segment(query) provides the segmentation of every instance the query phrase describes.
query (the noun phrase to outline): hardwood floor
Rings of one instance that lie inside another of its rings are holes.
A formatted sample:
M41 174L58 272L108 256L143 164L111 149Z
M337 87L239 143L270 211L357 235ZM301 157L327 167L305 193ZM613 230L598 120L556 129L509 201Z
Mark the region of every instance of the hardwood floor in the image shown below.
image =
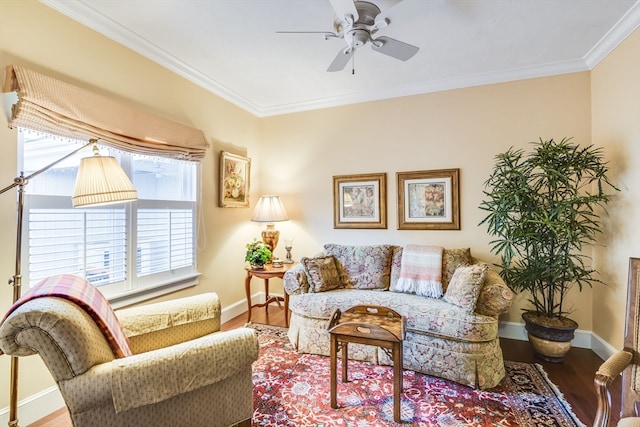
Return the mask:
M543 366L551 381L557 386L571 406L574 412L585 425L592 425L595 414L597 403L593 380L596 370L603 360L590 350L576 348L572 348L562 363L551 363L535 358L528 342L508 339L502 339L501 344L505 360L517 361L529 363L537 363ZM253 322L284 326L284 320L283 311L275 306L270 306L268 311L262 308L253 309L252 316ZM71 421L67 412L64 408L26 427L71 427ZM223 324L221 330L228 330L243 326L246 322L246 313ZM614 383L612 401L613 408L620 408L620 394L621 380L619 377ZM619 418L618 409L614 409L610 425L616 425Z

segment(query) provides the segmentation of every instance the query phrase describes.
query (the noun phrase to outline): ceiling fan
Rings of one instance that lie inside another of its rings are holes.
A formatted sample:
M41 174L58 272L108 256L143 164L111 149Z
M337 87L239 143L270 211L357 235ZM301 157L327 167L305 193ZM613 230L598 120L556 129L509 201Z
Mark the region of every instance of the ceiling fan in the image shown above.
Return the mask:
M344 39L347 46L339 51L326 71L331 72L341 71L349 62L358 48L370 43L373 50L403 61L410 59L418 52L419 48L410 44L386 36L372 37L377 31L390 25L390 20L382 15L380 8L375 4L369 1L353 0L329 0L338 17L334 24L335 32L289 31L279 31L279 33L323 33L325 40L332 38Z

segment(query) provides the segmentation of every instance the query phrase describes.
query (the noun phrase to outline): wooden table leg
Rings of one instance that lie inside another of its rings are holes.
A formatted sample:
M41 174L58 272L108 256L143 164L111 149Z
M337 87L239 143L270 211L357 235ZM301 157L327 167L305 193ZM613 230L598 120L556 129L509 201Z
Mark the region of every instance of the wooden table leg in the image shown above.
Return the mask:
M264 278L265 296L265 311L268 316L268 307L270 302L269 287L269 279Z
M245 289L248 308L248 315L247 322L251 321L252 308L252 304L250 290L251 277L252 277L250 272L247 272L247 275L245 279Z
M333 409L337 409L337 350L337 338L333 335L331 335L330 340L330 404Z
M348 366L348 342L342 342L342 382L344 383L348 382L348 374L347 370Z
M289 296L287 292L285 290L284 295L284 307L285 327L289 328Z
M402 342L398 343L394 343L392 350L393 354L394 388L393 392L394 406L394 422L401 423L401 394L403 386L403 355Z

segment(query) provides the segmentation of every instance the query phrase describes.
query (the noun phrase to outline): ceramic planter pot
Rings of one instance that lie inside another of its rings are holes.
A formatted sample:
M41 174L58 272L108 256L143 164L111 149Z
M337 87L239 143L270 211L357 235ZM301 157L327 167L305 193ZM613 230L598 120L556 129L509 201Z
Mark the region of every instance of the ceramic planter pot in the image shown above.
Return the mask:
M571 347L571 342L574 337L574 333L578 326L576 322L566 317L550 319L546 317L537 315L535 312L526 312L522 314L529 340L537 356L544 360L552 362L561 362Z

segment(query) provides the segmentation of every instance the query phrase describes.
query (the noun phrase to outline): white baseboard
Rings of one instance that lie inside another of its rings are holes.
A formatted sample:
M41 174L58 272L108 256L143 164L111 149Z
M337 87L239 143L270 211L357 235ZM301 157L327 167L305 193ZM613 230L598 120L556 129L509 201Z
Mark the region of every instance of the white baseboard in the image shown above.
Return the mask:
M501 321L499 324L499 328L498 333L499 337L524 341L527 340L527 334L523 324L514 322Z
M238 316L247 311L247 303L244 299L222 309L221 316L221 323L224 323ZM257 296L253 295L252 298L252 305L255 297ZM264 299L264 295L262 298Z
M18 402L18 406L17 417L20 425L25 426L29 425L41 419L55 411L65 406L62 396L57 386L53 386L26 398ZM5 407L0 410L0 425L8 425L9 421L9 408Z
M226 307L222 310L221 317L221 323L224 323L244 313L246 313L247 309L247 305L246 298L231 305ZM265 302L266 297L264 292L257 292L251 296L252 304L260 304ZM270 291L270 296L284 297L284 295L279 293L271 293Z
M63 407L64 402L58 388L54 386L26 398L18 403L18 417L21 425L28 425ZM617 351L609 344L600 337L589 331L577 330L572 345L575 347L592 349L597 355L605 360ZM527 340L527 335L523 324L514 322L499 322L499 337L520 340ZM221 319L223 323L246 312L246 300L242 300L222 309ZM0 409L0 425L8 425L8 407ZM252 295L252 304L264 302L265 296L263 291Z
M606 360L618 351L621 350L614 347L604 340L601 337L594 333L590 333L592 334L591 338L592 340L590 349L595 352L598 356L604 360Z

